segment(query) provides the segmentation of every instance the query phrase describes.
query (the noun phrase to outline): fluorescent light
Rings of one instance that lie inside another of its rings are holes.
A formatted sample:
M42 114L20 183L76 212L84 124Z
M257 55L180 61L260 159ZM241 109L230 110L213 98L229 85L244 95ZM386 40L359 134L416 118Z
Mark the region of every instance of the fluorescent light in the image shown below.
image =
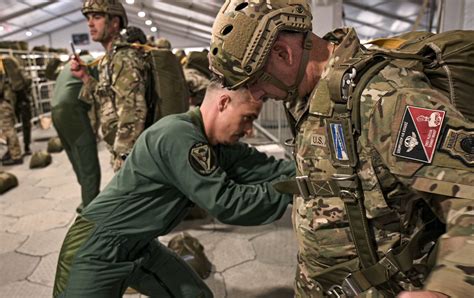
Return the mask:
M157 27L154 26L149 29L153 32L156 32L157 31Z
M152 21L149 19L145 21L145 24L149 26L152 25Z
M5 30L4 26L0 25L0 31L4 31Z
M145 11L139 11L138 14L139 17L142 18L146 16L146 15Z
M32 32L29 30L25 32L25 35L29 37L32 36Z
M126 0L126 3L129 4L133 4L136 2L133 0Z

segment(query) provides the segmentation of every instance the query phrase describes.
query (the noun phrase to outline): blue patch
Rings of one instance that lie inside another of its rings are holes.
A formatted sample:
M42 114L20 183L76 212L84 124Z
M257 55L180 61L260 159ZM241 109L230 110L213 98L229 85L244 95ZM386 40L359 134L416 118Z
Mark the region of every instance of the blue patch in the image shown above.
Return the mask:
M330 128L334 147L335 155L338 160L344 161L349 160L346 144L344 137L342 124L336 123L330 123Z

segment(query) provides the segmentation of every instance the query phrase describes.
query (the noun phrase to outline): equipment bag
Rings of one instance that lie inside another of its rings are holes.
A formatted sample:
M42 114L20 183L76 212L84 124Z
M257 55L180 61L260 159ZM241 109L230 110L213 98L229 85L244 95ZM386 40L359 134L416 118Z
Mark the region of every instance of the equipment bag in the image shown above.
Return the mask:
M189 108L188 100L189 96L188 88L186 82L181 64L177 60L174 54L170 50L162 49L152 48L147 51L147 58L151 66L150 85L148 89L147 100L149 111L146 125L149 126L163 117L168 115L186 112Z
M0 174L0 194L2 194L11 189L17 186L18 186L18 179L13 174L1 171Z
M46 167L51 164L52 160L51 156L48 152L44 151L37 151L39 152L34 152L30 160L30 166L29 164L30 169L38 168L42 168Z
M1 58L1 63L3 64L3 68L5 72L11 87L13 91L17 92L18 91L26 89L28 86L28 81L24 75L21 66L19 62L15 57L11 56L4 56Z
M456 30L437 34L426 32L412 32L401 35L397 37L385 39L379 39L369 42L379 47L378 49L369 49L368 55L373 56L382 56L393 60L393 64L403 67L412 67L421 62L422 70L435 88L449 98L455 107L470 121L474 121L474 102L471 95L474 94L474 86L473 82L474 74L474 31L470 30Z
M64 149L60 139L58 138L60 137L53 137L48 141L47 148L47 152L50 153L58 153L62 151Z
M189 264L202 279L206 279L210 274L212 267L212 265L208 259L204 252L204 248L198 240L187 233L183 232L173 237L168 244L168 247L181 257L185 261Z

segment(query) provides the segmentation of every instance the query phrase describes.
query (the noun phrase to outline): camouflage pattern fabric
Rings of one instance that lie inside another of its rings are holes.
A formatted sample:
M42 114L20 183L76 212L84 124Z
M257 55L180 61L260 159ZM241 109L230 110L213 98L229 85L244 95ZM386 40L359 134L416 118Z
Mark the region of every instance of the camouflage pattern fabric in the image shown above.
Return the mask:
M397 231L386 227L390 224L403 222L410 208L419 200L424 200L434 209L441 220L447 224L446 233L440 238L436 266L424 288L456 297L468 296L474 291L472 274L474 267L472 255L473 247L473 207L474 180L473 169L443 152L436 151L431 164L408 160L393 155L399 129L407 106L446 111L445 126L462 127L470 130L474 129L474 124L467 121L441 93L432 89L424 74L415 70L397 67L389 64L370 80L362 93L360 111L362 130L357 144L360 162L358 174L363 186L367 216L374 225L374 231L379 253L385 253L400 241L408 239L413 231L407 234L401 234ZM342 200L336 195L332 197L315 197L307 201L297 195L294 200L292 218L299 246L296 291L296 297L322 297L331 283L319 277L322 273L338 266L348 272L357 269L358 264L350 261L356 254ZM298 129L295 152L298 171L300 175L309 175L311 180L330 180L330 176L336 171L331 162L329 138L323 118L332 116L334 105L329 96L329 82L334 74L332 67L360 54L361 47L354 29L336 29L324 38L338 45L323 73L318 85L310 95L308 111ZM295 118L301 115L303 103L297 102L289 108ZM373 289L361 296L378 296ZM417 217L416 227L421 226L421 220ZM406 284L405 289L413 289Z
M98 67L99 75L99 80L97 81L91 78L90 83L84 86L81 91L80 98L92 106L96 106L96 102L100 107L100 121L102 133L105 142L110 146L110 150L114 159L119 162L114 162L114 170L118 170L121 164L120 157L123 154L128 154L133 146L136 140L143 130L147 111L145 98L146 82L146 65L143 59L141 52L126 45L119 36L113 42L113 51L105 56L100 62Z
M200 105L204 99L205 91L210 82L210 80L203 74L199 71L195 69L184 67L183 69L187 85L190 92L190 103L194 105Z
M21 149L18 137L14 128L15 124L15 114L13 106L10 100L14 92L6 85L3 95L4 98L0 98L0 127L2 134L6 139L9 152L12 159L21 159L22 157Z

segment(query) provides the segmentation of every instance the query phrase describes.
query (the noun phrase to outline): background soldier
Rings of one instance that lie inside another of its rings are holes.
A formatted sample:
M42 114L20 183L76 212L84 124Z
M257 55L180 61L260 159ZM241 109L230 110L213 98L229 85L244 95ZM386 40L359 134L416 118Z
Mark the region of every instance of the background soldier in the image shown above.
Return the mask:
M394 296L401 291L424 288L424 292L403 292L404 297L447 297L467 297L473 294L472 276L474 243L472 225L474 172L473 164L474 124L464 118L451 99L433 87L426 75L420 71L420 59L409 64L388 59L373 70L373 77L356 77L362 66L375 62L360 43L352 28L338 29L321 38L311 33L312 15L307 1L255 1L227 0L214 22L210 52L211 66L216 74L225 78L226 86L235 88L246 84L255 98L273 98L285 101L290 121L296 134L294 151L298 175L297 180L280 186L285 191L297 193L293 206L293 223L299 245L296 296L301 297L379 295ZM461 37L454 41L453 46L466 39ZM431 241L437 241L437 251L433 249ZM447 224L446 230L440 221Z
M15 96L8 83L5 83L5 77L0 74L2 82L0 82L0 128L2 132L3 137L6 139L8 150L2 158L2 164L6 166L10 165L23 164L23 158L19 141L15 128L15 115L14 110L11 99L11 98Z
M185 62L183 69L187 85L189 90L190 96L190 105L199 106L202 102L204 98L206 89L209 83L211 78L211 73L209 69L209 62L207 56L208 51L197 52L199 51L194 51L189 53L186 57Z
M81 190L82 206L85 207L96 197L100 190L100 182L101 178L100 165L98 155L96 137L87 114L91 107L84 102L78 99L80 91L82 87L82 81L72 76L69 63L61 71L57 77L52 102L52 119L56 130L63 146L72 165L78 181L81 186ZM87 63L93 60L92 56L88 55L81 55L81 60Z
M79 60L71 60L71 70L74 75L85 83L80 95L83 100L91 104L95 101L100 102L100 120L103 138L112 154L114 172L118 170L138 137L144 129L145 120L147 111L145 97L147 66L140 51L131 47L119 34L121 30L127 26L127 17L123 5L117 0L106 0L102 1L86 0L83 4L82 12L87 19L91 37L95 41L101 43L106 51L105 55L98 65L99 77L98 82L88 74L85 67L81 65Z

